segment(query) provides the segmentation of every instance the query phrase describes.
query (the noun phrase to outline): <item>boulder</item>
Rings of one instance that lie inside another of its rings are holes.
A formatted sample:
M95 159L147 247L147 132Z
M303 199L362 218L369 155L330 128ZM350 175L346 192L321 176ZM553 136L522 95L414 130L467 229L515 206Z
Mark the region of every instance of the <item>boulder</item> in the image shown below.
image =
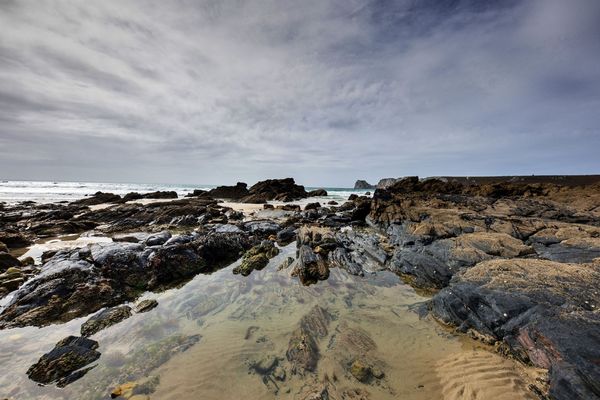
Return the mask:
M314 202L316 203L308 203L304 208L304 210L315 210L321 207L321 204L318 202Z
M308 197L324 197L328 196L328 192L324 189L320 188L322 189L311 190L313 191L308 192Z
M194 189L193 192L191 192L185 195L185 197L198 197L203 195L207 193L207 191L199 189Z
M247 203L264 203L270 200L274 200L287 202L297 200L308 197L308 194L303 186L295 184L294 178L286 178L284 179L271 179L258 182L249 189L248 195L241 199L242 202Z

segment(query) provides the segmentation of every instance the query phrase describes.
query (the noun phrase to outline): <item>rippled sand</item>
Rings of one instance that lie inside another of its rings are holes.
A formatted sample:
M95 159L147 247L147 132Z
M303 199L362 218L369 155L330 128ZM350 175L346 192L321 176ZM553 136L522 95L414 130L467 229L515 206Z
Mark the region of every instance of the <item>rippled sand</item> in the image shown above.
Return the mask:
M106 399L113 386L127 381L157 376L161 379L151 399L268 399L283 398L302 399L316 389L327 385L332 399L530 399L526 383L531 375L529 371L487 350L480 344L462 336L455 336L432 320L419 317L418 305L425 300L390 272L364 278L356 277L334 269L329 280L305 288L285 270L278 271L277 266L295 251L295 245L289 245L262 271L255 271L248 277L232 275L233 265L212 275L201 275L180 288L146 296L159 300L159 306L146 314L138 314L93 336L100 344L102 355L97 364L86 376L65 388L39 387L25 376L26 369L65 336L77 333L85 317L65 324L38 329L28 328L0 331L0 394L9 398L70 399ZM286 354L292 333L298 328L300 321L317 304L331 316L326 335L318 338L319 357L315 371L294 374ZM349 366L357 358L381 369L383 377L363 384L349 373ZM282 381L263 376L250 366L267 357L277 358L277 365L285 371L286 378ZM170 351L171 338L178 335L201 335L199 342L183 352Z

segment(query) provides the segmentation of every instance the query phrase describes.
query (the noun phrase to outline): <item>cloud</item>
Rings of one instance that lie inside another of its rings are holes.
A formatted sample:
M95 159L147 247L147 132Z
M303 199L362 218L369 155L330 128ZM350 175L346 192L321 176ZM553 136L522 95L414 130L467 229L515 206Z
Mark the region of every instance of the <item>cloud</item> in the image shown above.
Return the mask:
M289 175L306 184L348 186L357 178L377 179L384 176L461 174L600 173L597 151L600 146L600 82L599 3L594 0L547 0L490 2L470 0L405 0L209 1L148 1L58 2L25 0L0 4L0 169L4 178L150 181L155 182L223 183Z

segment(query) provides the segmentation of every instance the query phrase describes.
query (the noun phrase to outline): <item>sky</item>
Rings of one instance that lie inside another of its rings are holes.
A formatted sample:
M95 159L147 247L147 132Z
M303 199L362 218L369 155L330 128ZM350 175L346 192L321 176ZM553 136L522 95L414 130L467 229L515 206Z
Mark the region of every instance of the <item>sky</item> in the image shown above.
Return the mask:
M356 178L376 182L381 178L404 176L547 174L600 174L600 1L596 0L396 0L276 0L253 1L219 0L203 1L125 0L81 1L0 0L0 179L227 184L290 176L306 186L352 186Z

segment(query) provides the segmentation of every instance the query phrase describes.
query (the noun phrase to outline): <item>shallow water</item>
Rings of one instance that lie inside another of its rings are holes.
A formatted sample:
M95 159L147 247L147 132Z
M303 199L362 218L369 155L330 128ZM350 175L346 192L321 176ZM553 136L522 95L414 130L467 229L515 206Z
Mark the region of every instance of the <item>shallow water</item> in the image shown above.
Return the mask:
M285 270L276 269L286 257L294 254L295 244L290 244L261 271L254 271L248 278L231 274L234 264L211 275L199 275L183 286L160 293L149 293L144 297L157 299L160 306L146 313L138 314L93 336L99 343L102 355L92 370L79 380L62 389L51 386L41 387L27 378L26 371L43 354L51 350L56 342L69 335L79 335L79 327L88 317L43 328L21 328L0 331L0 397L19 399L106 399L115 385L128 381L158 376L159 382L151 399L235 399L304 398L305 394L325 380L330 382L330 390L357 399L369 392L369 399L459 399L468 392L471 398L527 398L523 373L513 371L514 364L491 353L470 339L455 335L428 318L421 319L415 309L425 299L391 273L383 272L363 279L333 268L329 280L305 288ZM286 353L292 332L298 327L299 321L317 304L333 317L327 328L326 336L318 339L320 356L315 373L293 374ZM348 365L355 359L361 359L379 367L386 375L365 384L358 381L348 372ZM256 361L272 354L286 373L285 381L265 378L250 368ZM198 335L199 341L186 349L184 337Z

